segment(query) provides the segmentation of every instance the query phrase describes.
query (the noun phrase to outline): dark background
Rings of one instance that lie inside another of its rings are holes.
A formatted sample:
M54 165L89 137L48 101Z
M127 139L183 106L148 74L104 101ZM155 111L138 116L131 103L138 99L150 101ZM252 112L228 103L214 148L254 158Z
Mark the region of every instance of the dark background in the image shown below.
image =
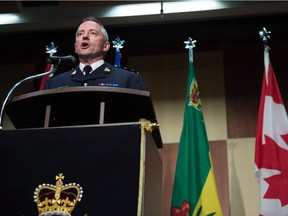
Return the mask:
M287 87L286 83L288 79L287 71L288 67L287 40L288 31L286 22L288 14L276 14L278 15L255 16L240 18L221 19L221 18L205 21L187 21L167 22L161 23L120 26L108 26L107 29L110 37L110 41L115 40L119 36L121 40L125 40L124 47L121 51L122 55L121 63L123 67L141 72L141 68L129 68L128 59L130 56L163 54L174 53L185 53L188 51L184 47L184 42L190 37L197 41L194 50L195 53L203 51L216 50L222 50L224 54L225 74L226 92L228 97L237 94L255 94L254 87L261 86L263 69L263 43L258 33L263 27L272 32L267 44L271 47L270 56L281 91L286 102L287 94ZM55 55L74 55L74 36L77 28L51 31L45 30L10 33L0 33L1 49L2 55L0 59L0 65L28 63L36 64L35 74L42 72L45 68L47 55L45 52L46 46L53 42L58 46L58 51ZM114 49L112 45L106 59L107 61L114 65ZM34 90L39 89L40 81L36 80L34 84ZM68 67L62 65L57 72L65 71ZM159 62L159 64L165 64L165 62ZM258 88L256 92L260 92Z

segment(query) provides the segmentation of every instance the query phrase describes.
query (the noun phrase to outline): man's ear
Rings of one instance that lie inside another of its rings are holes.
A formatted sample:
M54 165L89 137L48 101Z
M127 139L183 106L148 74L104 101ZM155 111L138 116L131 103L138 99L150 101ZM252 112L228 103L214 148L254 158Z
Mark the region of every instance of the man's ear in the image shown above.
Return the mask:
M107 40L104 44L103 49L103 51L107 52L109 50L110 46L110 42L108 41Z
M76 44L77 43L74 43L75 54L76 53L77 55Z

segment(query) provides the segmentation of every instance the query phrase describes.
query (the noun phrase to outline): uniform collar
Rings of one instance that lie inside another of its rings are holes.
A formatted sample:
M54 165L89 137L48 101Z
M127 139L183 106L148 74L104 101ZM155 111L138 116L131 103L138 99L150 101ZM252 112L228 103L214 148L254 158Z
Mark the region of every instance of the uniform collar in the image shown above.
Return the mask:
M79 65L74 69L72 70L71 75L71 79L75 81L80 81L80 82L88 80L100 78L107 77L110 73L111 70L113 66L108 63L105 63L103 64L97 68L94 72L89 74L88 76L84 76L83 72L80 69L80 65Z
M102 65L104 64L104 60L100 60L90 65L92 68L92 72ZM82 63L80 63L79 66L80 69L83 73L83 70L86 65Z

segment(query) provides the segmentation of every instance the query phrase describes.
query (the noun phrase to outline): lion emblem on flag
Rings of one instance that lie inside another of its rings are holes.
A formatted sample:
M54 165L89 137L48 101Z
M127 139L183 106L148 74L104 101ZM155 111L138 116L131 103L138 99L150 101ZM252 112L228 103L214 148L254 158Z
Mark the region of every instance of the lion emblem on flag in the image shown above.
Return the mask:
M200 96L199 92L198 85L197 81L194 79L193 79L190 86L190 99L188 105L188 106L192 106L197 109L197 110L202 111L202 108Z

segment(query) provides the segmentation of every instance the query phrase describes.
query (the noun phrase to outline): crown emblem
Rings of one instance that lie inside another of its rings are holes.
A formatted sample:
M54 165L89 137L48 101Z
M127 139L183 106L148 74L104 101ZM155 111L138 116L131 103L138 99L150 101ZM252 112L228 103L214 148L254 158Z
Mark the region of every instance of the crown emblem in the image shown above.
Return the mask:
M82 197L83 191L79 184L73 183L63 185L64 174L60 173L56 176L56 185L44 184L40 185L35 189L34 196L34 200L37 204L38 212L39 216L61 215L62 216L71 216L71 212L72 212L75 206L78 201L80 202Z

